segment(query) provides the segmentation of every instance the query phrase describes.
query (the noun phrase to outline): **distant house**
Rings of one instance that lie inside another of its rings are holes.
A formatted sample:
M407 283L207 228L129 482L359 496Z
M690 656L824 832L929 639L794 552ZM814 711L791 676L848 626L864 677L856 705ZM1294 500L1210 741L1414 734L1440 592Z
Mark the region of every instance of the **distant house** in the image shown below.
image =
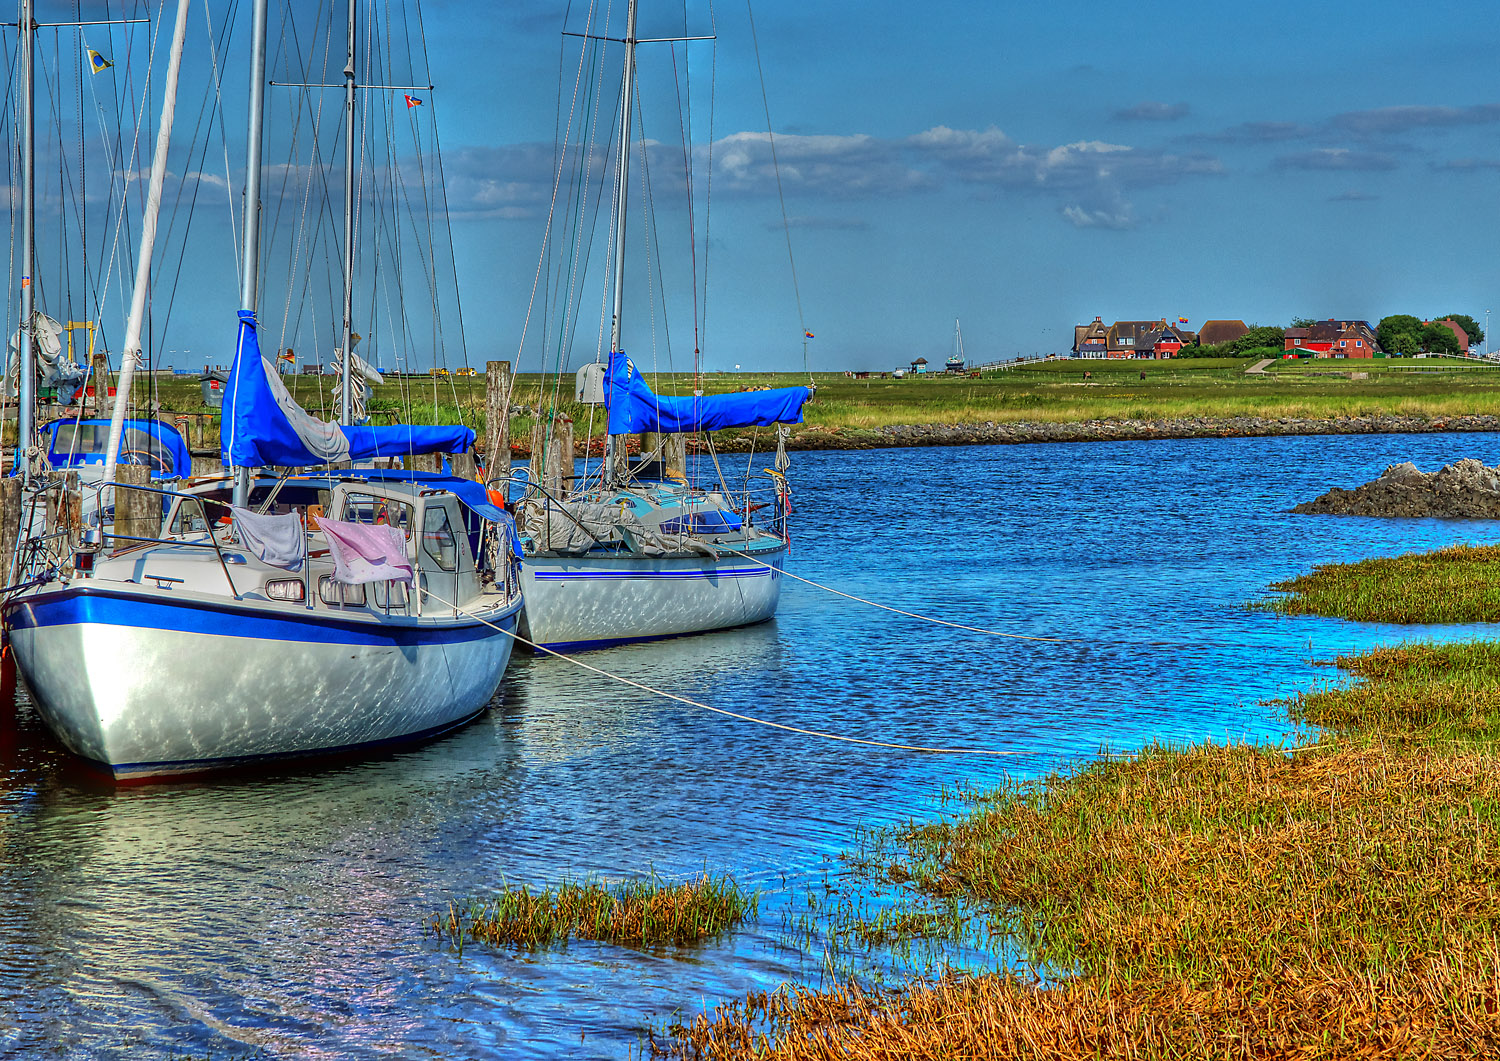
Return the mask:
M1090 325L1075 325L1075 338L1073 346L1074 356L1081 358L1105 358L1107 353L1109 327L1103 324L1101 317L1096 316Z
M1379 350L1374 331L1366 321L1344 321L1329 319L1304 328L1289 328L1284 331L1284 351L1310 351L1315 357L1373 357Z
M1198 334L1200 344L1206 346L1215 346L1234 341L1243 337L1249 333L1247 325L1242 320L1209 320L1204 323Z
M1469 353L1469 343L1467 332L1461 326L1451 319L1445 319L1434 322L1430 321L1423 321L1424 327L1434 323L1447 327L1453 331L1458 342L1461 353Z
M925 374L927 371L928 360L924 357L920 357L909 364L911 374Z
M1171 357L1190 341L1191 333L1169 324L1163 319L1152 321L1118 321L1108 329L1105 356L1110 359L1153 359Z

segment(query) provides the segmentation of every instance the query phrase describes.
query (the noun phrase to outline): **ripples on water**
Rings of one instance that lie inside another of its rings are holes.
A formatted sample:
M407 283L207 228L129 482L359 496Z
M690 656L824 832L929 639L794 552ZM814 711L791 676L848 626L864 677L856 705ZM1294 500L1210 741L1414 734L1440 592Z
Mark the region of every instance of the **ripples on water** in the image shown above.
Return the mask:
M518 660L493 711L460 733L420 749L339 768L228 782L108 791L78 774L25 708L0 748L0 1057L415 1057L625 1056L647 1024L792 977L817 978L817 964L788 947L781 918L853 840L855 827L937 813L939 786L1033 774L1098 752L1156 740L1281 739L1288 727L1270 700L1330 677L1307 660L1407 635L1471 636L1479 630L1414 631L1273 616L1241 607L1270 583L1318 563L1495 537L1490 524L1290 516L1287 509L1335 484L1353 485L1404 459L1428 469L1465 455L1495 463L1496 435L1422 435L987 447L798 455L793 572L910 610L974 625L1082 643L1019 642L919 623L786 582L777 621L751 629L590 654L596 665L714 705L787 723L904 743L977 745L1016 753L1007 761L926 757L818 741L710 715L616 685L553 659ZM422 933L423 917L503 881L547 884L569 875L689 874L706 867L765 890L759 922L705 948L648 953L587 942L527 956L469 946L461 957Z

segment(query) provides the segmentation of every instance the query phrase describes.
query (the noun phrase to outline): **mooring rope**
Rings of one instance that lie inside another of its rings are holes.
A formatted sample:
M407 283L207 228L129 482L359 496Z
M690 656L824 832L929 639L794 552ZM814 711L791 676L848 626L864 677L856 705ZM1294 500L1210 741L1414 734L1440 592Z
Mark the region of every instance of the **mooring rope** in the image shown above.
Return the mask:
M1088 639L1055 637L1019 634L959 623L911 612L845 592L799 575L794 574L740 550L725 548L722 551L778 571L784 577L795 579L819 589L860 603L925 622L957 629L1010 639L1063 644L1079 644L1092 643Z
M807 736L866 746L930 754L996 757L1029 757L1038 753L962 747L936 747L881 741L795 726L759 718L717 707L657 688L606 670L534 642L428 590L422 590L433 600L498 631L520 643L594 673L651 694L689 706L746 722Z

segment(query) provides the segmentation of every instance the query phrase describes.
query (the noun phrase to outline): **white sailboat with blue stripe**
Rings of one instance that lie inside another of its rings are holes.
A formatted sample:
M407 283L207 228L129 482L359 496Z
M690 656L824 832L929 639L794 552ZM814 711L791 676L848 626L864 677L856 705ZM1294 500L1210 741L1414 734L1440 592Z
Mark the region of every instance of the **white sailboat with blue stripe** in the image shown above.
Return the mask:
M197 774L300 758L357 754L438 735L482 713L502 683L522 605L514 524L481 484L447 475L371 467L385 457L469 452L475 433L466 427L368 426L322 422L297 406L259 346L255 313L258 248L254 208L247 210L238 333L221 426L221 454L235 474L184 493L150 486L152 516L122 515L113 478L141 321L188 2L179 0L162 122L148 197L137 280L103 481L87 485L83 512L116 508L108 527L65 518L22 547L19 578L0 606L15 659L41 718L69 749L119 781ZM266 0L255 0L256 36L246 200L257 204ZM346 245L344 351L349 352L352 241ZM39 495L56 491L61 513L73 509L62 479L36 483ZM349 25L351 55L356 37L352 4Z

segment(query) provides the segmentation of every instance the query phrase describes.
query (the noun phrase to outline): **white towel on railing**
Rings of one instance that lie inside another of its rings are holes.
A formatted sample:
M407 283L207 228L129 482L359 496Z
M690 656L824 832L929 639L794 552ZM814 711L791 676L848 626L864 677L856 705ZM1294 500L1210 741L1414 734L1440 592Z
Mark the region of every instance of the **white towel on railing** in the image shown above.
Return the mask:
M345 584L356 584L392 580L414 585L415 579L411 561L407 558L405 533L396 527L349 522L317 517L318 527L325 535L334 564L334 581Z
M231 506L235 533L244 547L252 552L263 562L271 566L295 571L300 569L305 555L305 535L301 518L296 512L278 515L260 514L249 509Z

